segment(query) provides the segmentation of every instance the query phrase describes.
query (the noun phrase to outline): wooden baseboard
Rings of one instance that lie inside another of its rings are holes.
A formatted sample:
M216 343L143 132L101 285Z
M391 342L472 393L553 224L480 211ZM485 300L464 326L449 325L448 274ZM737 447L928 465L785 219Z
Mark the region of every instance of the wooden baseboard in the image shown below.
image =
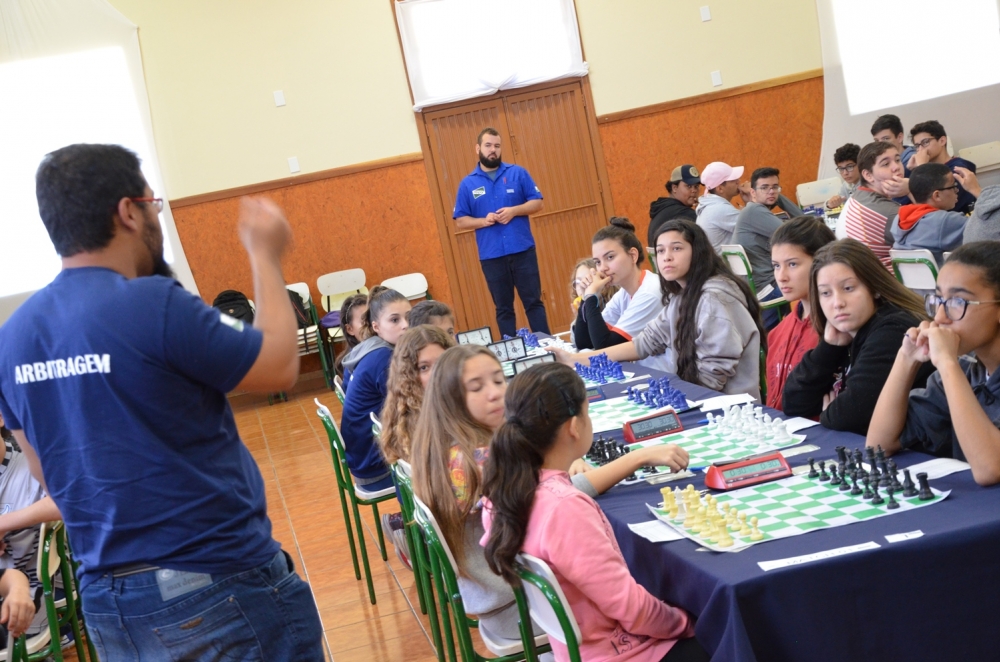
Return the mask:
M704 94L607 114L598 116L597 121L602 124L654 114L688 106L700 104L789 84L823 76L822 68L806 71Z

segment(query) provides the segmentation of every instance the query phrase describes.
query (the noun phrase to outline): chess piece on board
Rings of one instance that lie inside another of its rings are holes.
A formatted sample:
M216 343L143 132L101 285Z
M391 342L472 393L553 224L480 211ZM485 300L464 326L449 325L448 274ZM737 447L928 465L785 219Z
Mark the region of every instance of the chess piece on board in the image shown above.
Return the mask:
M826 461L820 461L820 469L819 480L822 482L826 482L830 480L830 476L826 471Z
M755 516L751 518L751 526L752 528L750 536L751 541L759 541L763 539L763 535L758 526L758 518Z
M879 488L880 484L879 481L873 481L873 496L870 502L874 505L882 505L885 501L882 497L879 492Z
M918 499L922 501L931 500L935 498L928 481L928 474L925 472L921 472L916 475L919 485Z
M888 498L889 496L886 506L888 510L898 509L901 505L894 499L895 487L891 485L887 488Z
M810 478L818 478L819 474L815 467L815 462L813 458L808 458L808 462L810 469L809 473L806 475Z
M903 493L904 498L910 498L917 496L918 492L912 479L910 473L910 469L904 470Z

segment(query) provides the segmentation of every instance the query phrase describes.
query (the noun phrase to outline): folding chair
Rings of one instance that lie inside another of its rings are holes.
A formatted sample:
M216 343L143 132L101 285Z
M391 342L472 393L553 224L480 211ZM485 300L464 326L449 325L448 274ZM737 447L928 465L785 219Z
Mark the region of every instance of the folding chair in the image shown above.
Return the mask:
M756 297L762 310L778 309L779 320L783 318L781 307L789 303L783 296L765 302L761 300L752 273L752 268L745 250L742 245L722 245L722 256L736 275L746 277L751 290Z
M324 274L317 279L317 288L320 294L320 301L323 308L327 313L339 310L345 299L356 294L368 294L364 269L356 268ZM343 335L340 327L327 329L329 342L338 342L343 340Z
M409 300L430 299L427 280L423 274L419 273L413 273L391 278L384 280L381 284L386 287L398 291Z
M387 560L386 546L380 523L378 504L387 501L395 499L395 489L390 487L374 492L366 491L363 487L355 485L346 462L346 453L339 430L328 408L317 399L313 399L318 408L317 413L326 430L331 450L343 514L349 542L356 579L360 580L361 576L358 564L358 553L352 533L351 519L347 509L347 501L350 500L358 540L357 541L365 572L370 601L373 606L376 602L359 506L371 506L382 560Z
M938 273L938 266L932 253L928 250L904 250L890 249L890 256L892 267L896 277L907 288L917 290L934 291L936 287L936 280Z
M535 661L537 652L548 652L550 648L546 634L532 637L530 617L527 612L526 603L520 587L513 588L521 622L521 639L510 639L502 638L491 632L480 622L478 628L483 642L495 658L484 657L475 651L469 630L471 623L466 614L462 597L457 583L458 567L453 555L445 542L439 526L430 510L418 497L414 496L414 517L426 546L434 587L434 593L438 596L442 626L450 660L455 660L454 638L458 638L459 652L462 662L513 662L522 660ZM526 650L525 642L532 643Z
M346 392L344 386L343 380L340 375L334 375L334 390L342 406L346 399Z
M571 662L581 662L579 644L582 638L580 629L570 606L551 568L542 560L522 552L517 557L516 572L521 579L531 618L546 632L549 638L566 645Z
M316 353L320 355L322 369L329 389L333 390L333 372L331 368L327 350L320 330L318 316L308 286L303 282L286 285L287 289L298 294L304 305L308 317L306 329L298 328L298 355L302 356Z

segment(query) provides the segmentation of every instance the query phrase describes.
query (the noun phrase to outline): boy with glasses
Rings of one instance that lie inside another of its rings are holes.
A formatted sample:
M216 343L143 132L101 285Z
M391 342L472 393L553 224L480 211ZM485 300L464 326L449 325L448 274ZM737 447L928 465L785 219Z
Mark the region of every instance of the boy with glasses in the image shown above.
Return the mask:
M995 257L1000 249L1000 241L982 241L961 246L951 255L939 274L936 294L926 295L927 312L933 319L907 331L874 411L866 440L868 447L882 447L888 455L906 448L969 462L974 480L982 486L1000 483L1000 369L1000 262ZM925 388L911 389L919 367L930 361L937 370L927 380Z
M903 205L892 222L891 231L894 241L893 248L907 250L924 249L932 251L937 263L941 265L943 253L952 251L963 243L963 233L969 217L952 210L958 197L959 185L949 166L938 163L928 163L915 167L911 174L909 185L914 204ZM967 171L967 182L978 192L980 188L974 174Z
M734 231L734 242L743 246L751 265L753 278L760 301L764 303L781 296L780 290L775 287L771 257L770 238L786 219L802 215L802 211L781 193L778 168L764 167L755 170L751 175L750 188L751 200L739 214ZM765 310L762 316L765 329L770 330L780 321L779 309ZM781 316L789 311L785 305Z
M931 120L915 125L911 130L911 136L917 151L907 165L911 169L926 163L933 163L944 164L954 171L956 167L964 168L972 173L976 173L976 164L960 157L950 157L947 150L948 138L944 128L938 121ZM953 210L966 214L971 213L974 207L976 198L959 183L958 196Z
M834 158L837 171L842 180L842 185L839 193L829 199L826 203L827 209L835 209L842 206L855 191L860 181L860 172L857 167L858 156L860 151L860 146L849 143L842 146L835 151Z

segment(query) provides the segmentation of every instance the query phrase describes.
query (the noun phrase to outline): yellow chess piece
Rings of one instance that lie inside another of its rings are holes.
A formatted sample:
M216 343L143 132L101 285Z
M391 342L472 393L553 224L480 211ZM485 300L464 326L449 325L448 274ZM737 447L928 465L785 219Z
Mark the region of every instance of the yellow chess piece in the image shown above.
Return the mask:
M696 510L697 518L694 526L692 530L696 534L704 531L707 524L707 511L705 506L701 506Z
M751 541L758 541L763 539L763 533L759 530L758 525L758 519L755 515L751 520L752 531L750 537Z
M662 509L669 510L673 497L672 491L669 487L665 487L660 489L662 500Z
M733 546L734 540L730 534L726 526L720 526L720 533L718 537L717 545L720 547L727 548Z
M717 533L716 532L716 528L713 521L709 518L702 530L701 538L706 542L712 544L716 542Z
M740 512L738 515L740 526L739 535L743 537L750 536L752 532L750 528L747 524L747 517L745 512Z

